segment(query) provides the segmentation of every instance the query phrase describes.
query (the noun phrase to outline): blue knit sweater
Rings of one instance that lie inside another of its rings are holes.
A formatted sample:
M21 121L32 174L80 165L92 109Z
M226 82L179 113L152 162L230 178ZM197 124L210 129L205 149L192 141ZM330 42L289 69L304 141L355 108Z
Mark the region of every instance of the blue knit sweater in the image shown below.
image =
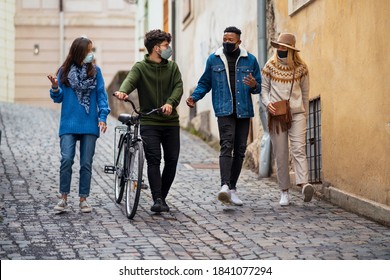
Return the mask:
M90 111L88 115L83 106L79 104L76 94L71 87L61 84L59 74L58 72L59 89L56 93L50 88L50 96L55 103L61 103L61 114L59 132L59 136L66 134L91 134L99 137L100 131L98 124L100 122L106 122L107 117L110 112L107 95L105 88L104 81L100 68L96 66L97 73L96 74L97 83L95 88L91 93L90 98Z

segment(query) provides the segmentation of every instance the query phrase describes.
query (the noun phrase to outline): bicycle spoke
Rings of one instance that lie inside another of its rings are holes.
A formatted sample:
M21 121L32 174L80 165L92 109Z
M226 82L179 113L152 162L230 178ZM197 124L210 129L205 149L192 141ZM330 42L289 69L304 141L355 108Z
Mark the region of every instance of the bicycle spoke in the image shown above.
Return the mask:
M142 143L138 141L134 146L134 150L130 156L129 179L127 183L126 190L126 215L129 219L133 218L135 214L137 209L141 191L142 185L142 177L144 157L143 152L143 148Z
M114 183L115 199L116 203L120 203L122 200L124 192L125 186L125 177L124 168L126 164L125 159L126 161L125 153L126 155L126 144L124 140L124 136L122 135L119 141L119 146L117 154L117 158L115 164L115 179Z

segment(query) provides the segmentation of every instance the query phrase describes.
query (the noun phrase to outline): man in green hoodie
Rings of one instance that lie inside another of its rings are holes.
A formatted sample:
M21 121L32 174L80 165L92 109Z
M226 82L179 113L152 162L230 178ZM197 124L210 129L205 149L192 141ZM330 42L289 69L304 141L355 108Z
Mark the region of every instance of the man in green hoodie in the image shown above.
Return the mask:
M172 53L172 49L169 45L172 38L170 34L160 30L152 30L145 34L144 44L148 52L142 61L137 62L132 68L123 82L119 90L114 94L118 99L123 100L127 99L129 94L137 88L141 112L147 112L155 108L162 108L162 114L154 114L142 117L140 131L144 144L144 148L147 165L147 171L149 183L154 203L150 210L154 212L169 212L169 207L166 202L167 195L175 177L180 148L180 135L179 116L176 109L180 102L183 92L183 85L180 72L176 62L168 60ZM161 145L163 149L165 163L162 174L160 173L161 155Z

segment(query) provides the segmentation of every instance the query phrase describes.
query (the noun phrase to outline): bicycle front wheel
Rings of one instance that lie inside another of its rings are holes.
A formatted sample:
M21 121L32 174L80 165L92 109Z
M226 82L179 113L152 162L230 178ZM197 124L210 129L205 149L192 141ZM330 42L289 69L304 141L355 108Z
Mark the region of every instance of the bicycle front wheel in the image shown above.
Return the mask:
M128 160L126 155L127 153L126 148L127 148L125 135L121 135L120 139L118 143L117 157L115 163L115 179L114 184L115 198L115 202L119 204L122 200L124 192L125 186L125 172Z
M135 215L138 205L142 186L143 180L143 173L144 155L142 141L137 141L134 146L130 148L130 155L129 176L126 182L126 215L128 219L132 219Z

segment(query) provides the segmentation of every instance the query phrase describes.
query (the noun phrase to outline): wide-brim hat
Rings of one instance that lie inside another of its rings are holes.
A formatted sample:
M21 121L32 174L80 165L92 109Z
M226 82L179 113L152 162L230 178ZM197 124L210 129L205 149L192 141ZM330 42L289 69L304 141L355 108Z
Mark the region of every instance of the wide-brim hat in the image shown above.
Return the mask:
M288 33L281 33L279 36L277 41L271 41L271 45L275 48L279 48L277 47L282 46L295 50L296 51L300 51L299 49L295 48L296 39L294 34Z

